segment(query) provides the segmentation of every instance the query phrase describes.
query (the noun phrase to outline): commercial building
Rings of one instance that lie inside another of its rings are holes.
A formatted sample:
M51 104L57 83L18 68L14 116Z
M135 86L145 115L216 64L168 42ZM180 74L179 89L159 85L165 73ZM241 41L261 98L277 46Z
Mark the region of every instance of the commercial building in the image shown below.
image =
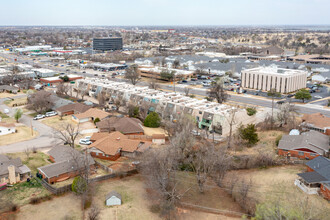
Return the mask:
M245 88L256 89L265 91L269 91L270 89L274 89L278 92L285 93L289 93L306 87L307 77L307 71L302 70L292 69L279 68L276 66L269 66L267 67L259 67L250 69L242 70L241 77L242 83L242 87Z
M123 46L122 38L117 38L109 37L107 38L93 38L93 50L107 51L116 50L122 50Z

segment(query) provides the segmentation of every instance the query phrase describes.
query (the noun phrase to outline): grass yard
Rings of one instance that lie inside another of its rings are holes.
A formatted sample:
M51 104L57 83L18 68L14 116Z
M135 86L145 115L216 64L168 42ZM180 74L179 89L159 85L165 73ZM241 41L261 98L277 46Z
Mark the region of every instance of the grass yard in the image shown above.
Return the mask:
M12 100L8 100L4 101L4 105L5 104L10 107L12 107L16 105L20 106L25 105L26 105L27 101L27 97L21 97L23 98L19 98Z
M179 186L179 190L183 191L188 190L182 198L182 202L184 202L192 204L211 208L228 211L232 211L241 213L245 213L244 212L237 203L233 200L229 194L222 189L217 186L214 182L210 180L205 183L204 193L200 193L195 176L193 173L182 172L177 175L180 183ZM236 219L240 219L238 216Z
M273 201L277 199L288 204L286 206L299 204L296 206L298 207L304 204L301 201L309 200L309 204L312 204L318 207L322 207L324 211L328 210L330 215L330 203L328 202L320 196L316 195L308 195L294 185L294 180L298 177L297 173L305 172L306 170L305 165L285 165L287 166L274 167L266 169L254 169L246 170L230 171L230 174L232 174L249 181L250 179L252 182L252 188L248 196L252 197L261 203L268 201ZM225 182L229 181L228 176L230 175L226 175Z
M14 204L20 207L29 203L31 198L38 197L42 197L48 195L50 195L50 192L45 189L41 184L34 179L32 179L31 182L23 182L16 184L12 187L8 187L5 191L0 191L0 213L4 211L8 211L9 208Z
M77 126L77 123L73 122L71 118L73 117L71 115L65 116L61 120L59 116L57 115L58 116L48 117L47 118L40 120L40 121L45 124L57 130L62 130L63 128L62 129L63 124L67 123L72 125Z
M37 131L33 131L33 137L31 134L31 128L24 126L19 126L21 127L16 127L16 133L9 134L0 136L0 146L2 145L6 145L10 144L24 141L29 140L35 138L38 134L38 132ZM9 122L6 119L2 121Z
M27 157L26 153L22 152L16 153L10 153L6 155L12 158L16 158L19 157L22 161L22 163L26 165L30 168L32 173L34 174L37 172L37 168L51 163L51 162L48 161L48 155L39 151L35 152L37 153L30 152L29 157Z
M107 180L95 184L95 191L93 200L93 204L97 205L101 210L100 219L109 220L114 219L118 220L131 219L155 220L160 219L157 214L151 212L149 208L152 204L146 197L144 185L138 175L121 179ZM21 208L19 214L18 212L15 219L33 219L38 220L49 219L49 217L54 217L57 219L81 219L80 198L71 192L63 196L57 197L50 201L47 201L37 205L27 205ZM115 190L122 195L122 205L117 207L107 207L105 204L105 197L111 190ZM89 210L85 211L87 215Z
M9 93L5 92L1 92L3 93L0 93L0 99L3 98L12 97L18 95L18 94Z
M164 129L159 127L160 128L151 128L143 126L144 131L145 135L150 136L152 136L154 134L166 134L165 130Z

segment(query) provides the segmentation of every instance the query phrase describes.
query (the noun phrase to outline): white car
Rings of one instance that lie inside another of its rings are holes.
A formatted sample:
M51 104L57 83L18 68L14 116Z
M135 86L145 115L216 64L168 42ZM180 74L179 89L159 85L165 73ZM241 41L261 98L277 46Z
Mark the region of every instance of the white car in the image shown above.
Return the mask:
M93 143L89 140L87 139L80 139L79 142L79 144L85 145L89 145Z
M47 117L49 117L57 115L57 112L53 111L49 112L48 112L44 115Z
M322 96L316 95L318 96L313 96L318 99L322 99Z
M36 116L33 118L33 120L37 120L45 118L45 115L40 114Z
M7 114L9 113L9 109L4 109L4 113Z

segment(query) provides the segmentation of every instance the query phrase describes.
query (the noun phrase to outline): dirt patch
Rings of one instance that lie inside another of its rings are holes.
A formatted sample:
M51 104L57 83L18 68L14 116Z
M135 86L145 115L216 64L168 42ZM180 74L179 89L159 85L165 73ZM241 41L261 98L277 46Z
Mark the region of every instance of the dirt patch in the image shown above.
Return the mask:
M77 123L73 122L71 118L73 117L70 115L66 116L65 115L62 119L62 121L59 116L48 117L40 120L40 122L41 122L57 130L62 130L64 124L71 124L75 126L77 126Z
M33 131L33 136L31 133L31 128L24 126L19 126L21 127L16 127L16 133L9 134L5 135L1 135L0 142L0 146L2 145L6 145L10 144L24 141L32 139L39 135L37 131ZM2 120L7 122L6 120Z
M165 130L162 128L151 128L143 126L144 131L145 135L150 136L152 136L154 134L166 134Z

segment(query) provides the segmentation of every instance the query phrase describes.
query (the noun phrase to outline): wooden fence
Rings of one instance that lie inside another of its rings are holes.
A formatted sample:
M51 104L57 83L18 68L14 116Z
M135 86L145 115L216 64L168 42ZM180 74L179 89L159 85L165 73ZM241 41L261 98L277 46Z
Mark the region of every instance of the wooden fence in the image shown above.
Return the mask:
M121 178L133 175L138 173L137 170L138 169L135 169L131 170L123 172L113 173L97 177L89 179L88 182L91 183L118 177ZM53 186L44 180L42 180L38 178L36 178L38 182L39 182L49 191L53 194L56 195L62 194L66 192L71 191L72 187L71 184L66 185L58 188Z

